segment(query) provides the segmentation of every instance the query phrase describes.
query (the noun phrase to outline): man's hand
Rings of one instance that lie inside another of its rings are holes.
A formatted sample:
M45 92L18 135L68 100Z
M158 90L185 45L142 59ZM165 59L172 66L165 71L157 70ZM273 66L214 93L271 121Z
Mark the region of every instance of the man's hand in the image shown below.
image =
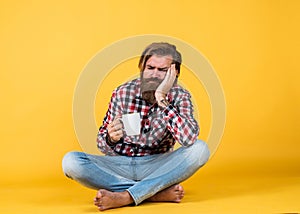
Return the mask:
M164 79L158 87L155 92L155 97L157 102L159 106L163 106L164 107L166 106L165 99L166 95L172 87L176 78L177 72L175 69L175 64L172 64L168 71L167 71L166 75Z
M121 121L121 119L122 118L118 117L116 118L112 121L113 122L109 124L107 128L108 128L108 136L110 140L111 143L115 143L119 141L123 136L123 125Z

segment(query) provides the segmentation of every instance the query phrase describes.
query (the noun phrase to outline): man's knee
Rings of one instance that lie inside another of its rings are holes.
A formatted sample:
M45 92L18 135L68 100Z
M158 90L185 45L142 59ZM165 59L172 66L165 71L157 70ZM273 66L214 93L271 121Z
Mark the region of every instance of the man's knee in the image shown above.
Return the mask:
M190 154L194 161L200 166L204 165L208 160L210 156L210 151L208 145L204 141L200 140L196 140L194 144L189 148L191 150L191 154Z
M68 152L63 158L62 163L62 167L64 174L68 177L72 178L73 174L77 171L79 170L77 169L80 165L80 163L79 163L83 153L79 152Z

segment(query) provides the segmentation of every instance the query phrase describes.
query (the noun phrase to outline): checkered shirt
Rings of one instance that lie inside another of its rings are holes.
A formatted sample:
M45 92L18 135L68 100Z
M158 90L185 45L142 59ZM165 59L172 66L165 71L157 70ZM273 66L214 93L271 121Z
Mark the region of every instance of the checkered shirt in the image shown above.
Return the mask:
M139 78L128 82L120 86L113 91L107 112L104 118L103 123L99 130L97 137L97 145L101 152L107 155L141 156L163 153L172 151L176 141L183 146L188 146L194 143L199 133L199 128L197 123L193 116L193 107L189 92L178 85L173 86L167 95L168 106L164 108L157 105L157 103L151 104L142 99L140 92L141 81ZM113 121L115 117L120 117L124 114L136 113L137 111L140 115L141 121L141 128L140 135L132 136L127 136L125 131L123 137L117 142L113 144L108 141L107 130L107 126Z

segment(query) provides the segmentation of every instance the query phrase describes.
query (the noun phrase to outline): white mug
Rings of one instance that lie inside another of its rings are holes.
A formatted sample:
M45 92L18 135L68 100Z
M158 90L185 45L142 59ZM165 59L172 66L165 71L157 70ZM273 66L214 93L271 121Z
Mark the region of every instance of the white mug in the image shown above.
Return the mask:
M140 134L141 124L140 113L129 113L131 114L126 114L122 115L122 119L121 119L123 123L125 132L129 136L135 135L139 135Z

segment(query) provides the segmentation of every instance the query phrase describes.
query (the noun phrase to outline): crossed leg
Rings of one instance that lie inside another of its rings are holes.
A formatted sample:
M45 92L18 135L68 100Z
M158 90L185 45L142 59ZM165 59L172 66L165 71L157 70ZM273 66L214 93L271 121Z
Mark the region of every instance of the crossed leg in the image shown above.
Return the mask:
M131 196L130 195L127 191L121 192L112 192L104 189L100 189L97 193L95 198L94 201L95 206L97 206L100 211L103 211L109 209L116 208L128 205L133 203L134 202ZM147 200L147 201L156 202L175 202L177 203L181 202L181 201L184 196L184 191L183 187L179 184L177 184L159 192L153 196L148 199Z
M66 175L78 182L88 187L98 190L94 203L100 210L105 210L125 206L134 203L137 205L146 200L150 201L171 202L180 202L184 195L183 187L178 184L188 178L202 166L205 164L209 157L209 151L207 145L201 141L197 141L192 146L184 148L182 147L171 153L166 153L159 156L155 156L154 163L151 163L152 169L150 173L139 182L125 178L131 175L130 167L131 162L131 158L120 156L114 156L110 157L89 155L81 152L72 152L67 154L63 160L63 168ZM121 166L120 168L119 163L127 163ZM118 173L125 174L125 176L120 176ZM137 171L141 170L142 164L140 167ZM168 186L173 184L173 186L166 188ZM111 163L116 163L115 165Z

